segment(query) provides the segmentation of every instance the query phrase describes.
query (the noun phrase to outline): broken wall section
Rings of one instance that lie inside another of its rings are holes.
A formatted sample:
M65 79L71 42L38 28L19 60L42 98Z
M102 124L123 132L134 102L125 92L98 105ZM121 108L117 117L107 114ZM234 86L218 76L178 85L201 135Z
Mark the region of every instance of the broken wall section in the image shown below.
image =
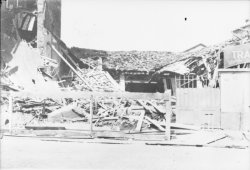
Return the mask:
M40 70L43 66L44 65L43 60L39 54L38 50L34 48L30 45L23 41L21 41L18 46L15 52L12 53L13 57L13 58L7 65L7 67L5 71L6 72L11 83L19 87L19 89L20 89L31 92L38 93L39 91L43 93L46 91L51 92L59 91L59 87L57 83L57 82L45 79Z

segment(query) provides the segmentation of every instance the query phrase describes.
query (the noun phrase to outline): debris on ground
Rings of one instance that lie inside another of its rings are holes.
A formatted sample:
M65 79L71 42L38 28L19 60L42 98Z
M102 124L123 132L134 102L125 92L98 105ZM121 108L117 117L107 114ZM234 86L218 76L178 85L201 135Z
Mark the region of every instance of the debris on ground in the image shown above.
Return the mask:
M125 134L133 134L135 138L143 138L139 135L144 134L164 135L166 128L166 115L167 109L165 100L147 99L129 99L125 97L96 97L92 98L80 97L76 99L72 96L59 98L52 97L51 95L67 91L70 92L104 92L102 93L115 92L121 93L125 91L113 78L110 73L99 68L100 65L93 59L95 55L89 59L85 57L80 59L76 57L70 49L58 38L51 34L54 43L47 44L53 52L57 54L60 61L42 55L36 47L36 38L32 36L28 41L22 33L15 32L15 36L22 35L17 37L11 46L13 46L11 52L12 60L5 63L1 69L1 92L2 92L0 101L1 107L1 129L53 130L58 130L75 129L78 125L78 129L85 130L97 130L96 134L106 130L113 131L106 136L112 136L112 132L122 132ZM218 79L217 71L222 61L220 57L221 52L226 46L233 45L240 43L249 43L249 35L240 38L238 37L215 46L205 47L199 51L178 53L150 51L115 51L117 52L93 51L102 57L106 57L102 66L107 69L114 69L119 65L119 71L138 69L145 72L154 72L152 77L165 72L172 72L182 75L195 74L204 82L209 79L209 87L217 87ZM182 135L178 140L188 141L193 144L200 140L200 143L205 144L214 143L225 138L231 138L223 133L208 135L200 131L200 127L180 124L175 120L176 102L176 96L169 96L171 104L170 126L173 139L177 135ZM66 85L64 83L65 79L58 78L50 73L58 72L58 67L63 63L69 70L72 75ZM29 25L32 33L34 24L37 19L35 14L29 13L24 16L20 13L16 16L21 18L21 20L29 20L28 25L17 25L18 28L28 29ZM23 92L33 94L27 96L17 95L19 92ZM120 139L125 137L115 133ZM7 35L4 35L4 39L8 39ZM185 134L192 134L189 136L182 136ZM249 64L243 66L249 68ZM16 18L18 24L20 19ZM80 55L81 52L75 48ZM207 136L202 139L202 135ZM104 137L103 132L100 136ZM91 54L86 53L87 56Z

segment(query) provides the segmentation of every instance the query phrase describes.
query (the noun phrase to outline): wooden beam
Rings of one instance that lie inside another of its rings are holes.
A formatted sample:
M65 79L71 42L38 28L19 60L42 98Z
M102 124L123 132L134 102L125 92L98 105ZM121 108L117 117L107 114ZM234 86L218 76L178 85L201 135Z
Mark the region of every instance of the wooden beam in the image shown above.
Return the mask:
M93 96L91 96L90 99L90 132L92 135L93 129Z
M147 116L145 116L146 121L147 120L154 125L161 131L165 131L165 130L157 121L152 119Z
M140 114L137 125L135 131L140 132L141 130L141 128L143 121L145 113L145 110L142 110L141 109Z
M13 114L13 99L11 93L9 96L9 100L8 98L9 102L8 110L9 118L9 125L8 128L9 126L9 131L12 132L12 128Z
M103 70L102 65L102 58L100 56L97 61L98 63L97 70L102 71Z
M148 103L152 106L153 106L156 111L161 113L164 114L166 112L164 110L159 107L155 104L150 101L147 101L147 103Z
M150 109L150 107L146 105L143 101L139 100L136 101L148 111L152 113L154 112Z
M165 121L166 125L165 123L165 138L166 140L170 140L171 138L171 117L172 113L171 102L172 101L168 100L166 102L166 108ZM166 94L169 96L171 96L171 91L167 91Z
M186 85L186 76L185 75L183 76L184 82L181 86L183 87L183 85ZM185 89L185 86L184 87Z
M164 90L165 93L167 90L167 82L166 78L161 79L163 80Z
M125 91L125 77L124 73L121 73L119 76L119 84L122 91Z
M171 84L173 92L173 96L176 96L176 90L177 86L176 88L176 82L175 78L171 78L170 81L171 79Z
M124 82L129 83L137 83L150 84L157 84L157 82L152 82L151 80L151 82L144 80L127 80Z
M118 98L136 99L145 100L155 100L153 99L160 100L170 100L170 96L169 96L165 93L144 93L124 92L93 92L75 91L59 91L61 92L47 93L41 93L21 92L17 92L13 93L13 95L18 96L23 96L21 97L27 96L42 97L46 98L48 97L53 99L70 98L76 99L83 98L88 99L93 95L94 99L96 97Z
M218 69L219 74L221 72L250 72L250 69L248 68L244 68L240 69Z
M89 89L92 90L94 89L85 81L77 70L76 71L72 65L71 67L71 65L60 53L52 44L51 49L52 49L56 52L59 57L67 64L78 77L86 84L86 87L87 85Z

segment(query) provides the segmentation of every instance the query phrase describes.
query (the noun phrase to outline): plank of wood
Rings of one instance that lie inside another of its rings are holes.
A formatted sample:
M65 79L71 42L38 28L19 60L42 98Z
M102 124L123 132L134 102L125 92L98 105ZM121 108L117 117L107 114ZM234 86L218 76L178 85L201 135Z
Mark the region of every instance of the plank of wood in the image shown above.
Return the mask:
M164 91L165 93L168 89L167 88L167 81L165 77L164 79L162 79L164 87Z
M32 130L66 130L66 128L62 126L41 126L35 125L37 126L33 125L27 125L26 124L25 129Z
M181 129L192 130L196 130L194 131L200 130L200 127L189 125L187 125L179 123L171 123L171 129Z
M114 120L118 120L118 117L106 117L102 119L103 121Z
M144 116L146 120L147 120L154 125L161 131L165 131L165 129L159 124L160 123L152 119L147 116Z
M93 96L91 96L90 103L90 132L92 135L93 127L93 105L94 99L93 101Z
M191 125L188 125L180 123L172 123L170 125L172 130L173 129L177 129L182 130L180 129L187 130L191 130L196 131L200 130L200 127L195 126ZM165 122L162 122L158 124L162 125L161 126L165 127Z
M172 90L173 90L173 95L176 96L176 87L177 89L176 84L175 78L170 78ZM172 95L172 97L173 97L173 96Z
M171 134L171 129L170 131L171 127L170 129L171 125L170 127L171 121L171 116L172 112L171 103L170 101L166 101L166 107L165 122L166 122L165 127L165 134L166 140L170 140ZM171 96L171 91L169 90L166 92L168 96Z
M164 110L160 108L155 104L150 101L147 101L147 103L148 103L154 107L156 111L161 113L164 114L165 114L165 111Z
M130 106L131 110L144 110L144 107L142 106L131 106L131 108Z
M154 140L152 141L158 140L162 140L163 142L164 138L164 134L157 135L153 134L152 135L148 134L144 134L138 133L139 134L129 133L113 131L95 131L94 134L94 136L98 138L115 139L126 139L141 140L145 141L146 140Z
M37 93L25 92L19 91L21 92L16 92L12 94L15 96L19 96L21 97L28 96L36 98L37 97L46 98L48 97L54 99L58 99L67 98L78 99L80 98L85 99L83 98L88 99L93 95L94 98L98 97L117 98L136 99L145 100L168 100L171 98L165 93L143 93L123 92L94 92L74 91L63 91L52 93L44 94L46 93Z
M171 102L176 102L177 98L175 96L171 96Z
M93 90L93 88L87 83L85 79L83 79L80 73L66 60L56 48L52 45L51 47L63 61L67 64L76 75L83 81L90 90Z
M139 100L136 101L148 111L152 113L153 113L153 112L150 107L146 105L143 101Z
M137 125L135 131L136 131L140 132L141 130L141 128L145 114L145 110L142 110L140 111L141 113L139 117L139 121L138 119Z
M9 104L8 108L9 120L10 121L9 124L9 130L12 131L13 117L13 99L12 95L9 95Z

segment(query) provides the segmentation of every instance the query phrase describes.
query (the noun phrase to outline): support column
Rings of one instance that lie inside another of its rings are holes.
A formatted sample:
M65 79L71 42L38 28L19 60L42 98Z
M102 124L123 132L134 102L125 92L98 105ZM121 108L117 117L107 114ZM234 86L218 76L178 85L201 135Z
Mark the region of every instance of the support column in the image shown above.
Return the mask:
M168 90L164 93L168 96L168 100L166 102L166 106L165 121L166 121L165 124L165 140L170 140L171 138L171 116L172 112L171 103L171 92L172 91Z
M167 90L167 82L166 78L163 78L162 81L163 81L164 89L164 94Z
M90 101L90 133L92 136L93 128L93 102L94 100L92 95L91 94Z
M197 88L203 88L202 83L202 82L198 76L197 75L196 81L197 79L196 83L197 81Z
M119 84L122 90L125 91L125 77L124 73L121 73L119 79Z
M100 56L98 59L98 64L97 69L98 71L102 71L102 58Z
M175 78L171 78L170 81L171 79L171 83L173 92L173 96L176 96L176 87L177 89L176 84Z
M13 99L11 93L9 96L9 104L8 108L9 120L9 132L11 133L12 132L12 128L13 114Z

